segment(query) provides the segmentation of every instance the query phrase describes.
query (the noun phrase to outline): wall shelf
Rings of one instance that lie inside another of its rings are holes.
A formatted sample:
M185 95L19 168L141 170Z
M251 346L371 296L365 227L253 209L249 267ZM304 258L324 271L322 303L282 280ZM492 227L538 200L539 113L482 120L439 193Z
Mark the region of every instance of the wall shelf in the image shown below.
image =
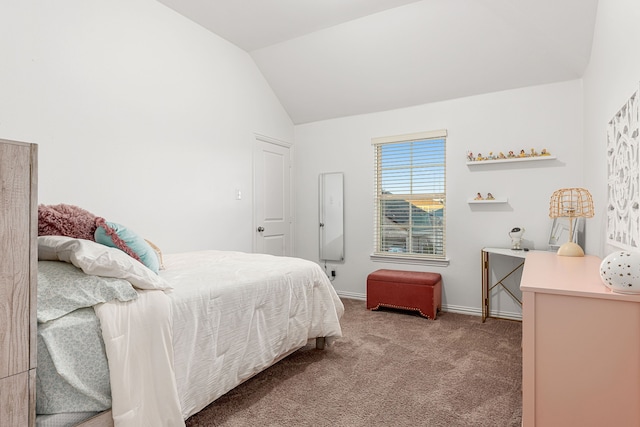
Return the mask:
M484 199L480 200L473 199L469 199L466 201L470 204L484 204L507 203L508 199L505 197L497 197L491 200Z
M466 164L470 166L481 165L485 164L508 163L513 162L536 161L553 160L558 157L549 155L547 156L523 157L510 158L502 159L486 160L474 161L467 161Z

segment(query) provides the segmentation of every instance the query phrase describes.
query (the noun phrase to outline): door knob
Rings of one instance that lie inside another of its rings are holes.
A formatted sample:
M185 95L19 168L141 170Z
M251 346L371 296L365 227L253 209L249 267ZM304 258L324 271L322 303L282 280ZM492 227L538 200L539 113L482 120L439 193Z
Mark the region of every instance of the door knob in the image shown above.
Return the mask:
M264 227L260 226L257 228L258 233L259 232L263 232L264 231Z

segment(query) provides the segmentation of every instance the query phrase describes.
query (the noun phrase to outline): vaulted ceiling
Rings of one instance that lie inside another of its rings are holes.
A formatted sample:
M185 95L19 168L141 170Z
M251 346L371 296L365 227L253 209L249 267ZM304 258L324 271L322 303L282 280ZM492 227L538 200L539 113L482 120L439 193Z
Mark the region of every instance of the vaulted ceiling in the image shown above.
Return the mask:
M498 91L580 78L589 62L598 0L236 0L158 0L167 6L248 52L254 60L295 124L398 108Z

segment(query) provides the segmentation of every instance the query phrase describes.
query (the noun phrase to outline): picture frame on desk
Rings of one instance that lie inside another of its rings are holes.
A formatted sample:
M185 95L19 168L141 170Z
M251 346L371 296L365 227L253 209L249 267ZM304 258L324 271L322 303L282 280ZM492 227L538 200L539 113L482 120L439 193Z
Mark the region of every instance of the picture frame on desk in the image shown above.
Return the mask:
M569 218L554 218L550 232L548 243L550 251L557 251L562 244L568 242L570 234L569 225ZM573 223L573 242L578 244L581 218L574 218Z

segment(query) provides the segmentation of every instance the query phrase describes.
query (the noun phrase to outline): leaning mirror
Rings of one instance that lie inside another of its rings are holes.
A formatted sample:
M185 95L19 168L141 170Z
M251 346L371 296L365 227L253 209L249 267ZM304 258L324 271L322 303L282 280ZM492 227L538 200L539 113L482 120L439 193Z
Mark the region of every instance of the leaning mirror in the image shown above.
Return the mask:
M320 259L327 261L344 261L344 232L343 227L344 223L343 208L343 173L322 173L319 177L319 227Z

